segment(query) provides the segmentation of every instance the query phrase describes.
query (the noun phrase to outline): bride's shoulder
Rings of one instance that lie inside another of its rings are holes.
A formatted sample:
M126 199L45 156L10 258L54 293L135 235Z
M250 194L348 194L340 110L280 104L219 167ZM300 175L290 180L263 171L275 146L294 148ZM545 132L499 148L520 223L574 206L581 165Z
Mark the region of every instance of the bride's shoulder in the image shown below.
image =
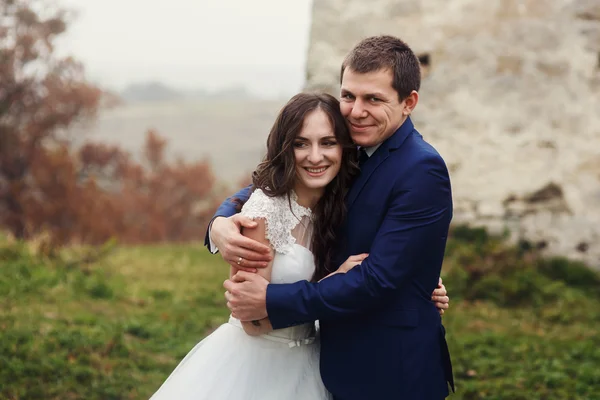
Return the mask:
M261 188L256 188L252 193L247 201L242 208L242 213L250 217L253 216L247 214L265 213L269 213L281 216L295 216L295 219L311 215L311 210L301 206L297 202L297 196L293 191L289 195L273 196L269 196ZM265 215L254 215L256 217L265 217Z
M252 218L253 217L266 217L265 213L273 212L279 207L277 203L281 203L279 202L277 197L271 197L264 193L264 191L257 187L251 194L249 198L242 208L242 214Z

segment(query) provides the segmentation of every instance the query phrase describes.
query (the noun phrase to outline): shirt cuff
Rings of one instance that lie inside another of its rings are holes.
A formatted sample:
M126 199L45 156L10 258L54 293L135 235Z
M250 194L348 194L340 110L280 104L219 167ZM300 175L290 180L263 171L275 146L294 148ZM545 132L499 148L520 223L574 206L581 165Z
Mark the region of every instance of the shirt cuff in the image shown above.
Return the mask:
M210 237L210 232L209 234L209 250L212 254L216 254L219 250L218 249Z
M208 229L209 243L209 250L212 254L216 254L219 251L217 247L212 240L211 234L212 224L213 221L211 221L211 222Z

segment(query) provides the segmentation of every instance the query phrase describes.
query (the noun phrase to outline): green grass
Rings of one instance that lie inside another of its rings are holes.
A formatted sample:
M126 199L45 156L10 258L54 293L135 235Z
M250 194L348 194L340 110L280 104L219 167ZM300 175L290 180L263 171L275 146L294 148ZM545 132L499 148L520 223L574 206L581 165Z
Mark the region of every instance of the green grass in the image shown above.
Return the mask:
M33 256L28 245L0 243L0 399L147 399L164 380L183 356L202 338L227 319L228 313L224 305L222 284L228 268L199 245L166 245L142 247L117 247L108 257L90 265L72 263L73 254L66 254L58 261ZM490 238L482 231L457 228L450 242L443 277L451 296L451 310L443 317L454 365L457 390L453 399L600 399L600 278L582 265L561 259L545 260L533 256L522 247L508 247L499 238Z
M224 306L221 285L228 270L199 246L185 246L163 246L140 248L121 248L104 261L84 268L64 269L63 263L45 262L30 256L25 248L0 251L0 377L0 399L146 399L155 391L176 364L203 336L226 320L228 314Z
M600 276L582 264L561 258L544 259L531 252L526 243L513 247L507 246L501 238L491 237L483 230L457 227L448 244L444 268L445 283L453 300L451 310L444 319L459 392L453 398L461 399L600 399L600 284Z

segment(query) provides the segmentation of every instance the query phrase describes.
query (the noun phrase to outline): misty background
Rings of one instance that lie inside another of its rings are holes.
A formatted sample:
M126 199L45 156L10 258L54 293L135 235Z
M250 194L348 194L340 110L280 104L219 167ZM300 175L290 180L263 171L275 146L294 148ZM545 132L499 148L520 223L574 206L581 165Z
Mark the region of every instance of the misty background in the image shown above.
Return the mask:
M150 2L139 0L64 0L59 3L76 12L72 23L59 48L61 54L72 54L85 64L90 79L103 87L119 91L134 83L156 81L180 90L205 90L214 91L234 87L243 87L257 97L274 98L290 96L302 88L304 80L304 67L309 37L311 0L299 0L288 2L273 0L257 0L250 2L242 0L159 0Z
M58 55L70 55L84 64L88 80L117 95L121 100L119 106L101 111L93 126L78 127L86 138L117 144L134 153L141 147L148 129L154 129L168 140L168 154L173 157L180 156L187 160L209 158L219 181L230 184L247 177L264 153L266 137L277 112L286 100L303 88L305 77L305 61L309 43L311 0L284 2L273 0L258 0L251 2L240 0L162 0L150 2L138 0L63 0L59 4L71 10L69 31L59 40Z

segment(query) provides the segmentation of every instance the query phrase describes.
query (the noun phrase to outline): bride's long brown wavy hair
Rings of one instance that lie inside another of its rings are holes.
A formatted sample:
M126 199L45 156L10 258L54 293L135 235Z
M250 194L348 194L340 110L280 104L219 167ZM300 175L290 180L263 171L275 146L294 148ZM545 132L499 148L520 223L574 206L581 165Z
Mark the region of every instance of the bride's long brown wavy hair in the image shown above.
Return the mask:
M312 111L319 110L327 115L331 124L337 141L342 147L342 158L339 173L326 187L324 193L312 211L314 230L312 241L312 251L314 255L316 268L313 280L319 280L339 267L333 264L337 235L346 215L345 194L358 170L356 145L352 141L346 122L339 109L339 101L333 96L323 93L300 93L291 98L280 112L268 136L266 155L252 175L253 189L259 188L270 197L288 195L288 200L296 182L296 163L293 144L296 137L300 134L305 119Z

